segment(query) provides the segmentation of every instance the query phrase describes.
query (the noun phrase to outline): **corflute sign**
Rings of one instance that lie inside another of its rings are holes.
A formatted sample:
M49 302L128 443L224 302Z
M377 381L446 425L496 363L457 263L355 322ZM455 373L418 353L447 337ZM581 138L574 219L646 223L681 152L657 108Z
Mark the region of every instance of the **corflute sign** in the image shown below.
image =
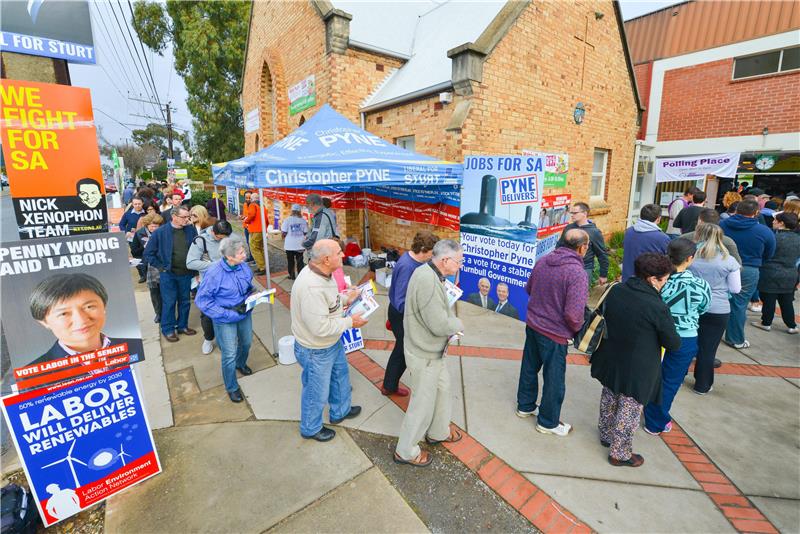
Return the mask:
M2 399L5 416L45 526L49 526L78 513L82 510L158 473L161 469L148 422L143 411L142 400L130 366L69 384L36 390Z

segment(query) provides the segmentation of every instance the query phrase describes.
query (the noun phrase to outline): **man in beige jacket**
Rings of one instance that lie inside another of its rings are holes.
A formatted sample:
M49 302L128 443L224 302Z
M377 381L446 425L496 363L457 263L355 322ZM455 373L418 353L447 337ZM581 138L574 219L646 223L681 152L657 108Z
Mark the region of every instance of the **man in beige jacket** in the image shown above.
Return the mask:
M463 250L458 242L451 240L440 240L434 246L431 261L415 270L408 284L404 314L404 348L407 368L410 374L411 398L402 425L394 457L395 462L421 467L431 464L431 455L426 451L422 451L418 444L424 436L429 444L459 441L462 436L459 432L450 430L451 411L450 378L444 359L444 352L452 335L463 332L463 323L455 316L454 309L449 304L444 284L447 276L456 275L463 263Z
M345 330L361 327L368 322L359 315L348 317L343 315L345 305L351 303L359 294L355 288L341 295L331 273L342 266L343 253L338 242L328 239L316 241L311 250L309 264L298 275L292 289L291 308L292 331L295 338L295 355L303 370L301 375L302 387L300 431L302 437L323 442L333 439L336 431L322 425L322 417L325 404L330 404L330 424L336 424L346 419L357 417L361 411L361 406L351 406L351 388L348 365L341 336Z

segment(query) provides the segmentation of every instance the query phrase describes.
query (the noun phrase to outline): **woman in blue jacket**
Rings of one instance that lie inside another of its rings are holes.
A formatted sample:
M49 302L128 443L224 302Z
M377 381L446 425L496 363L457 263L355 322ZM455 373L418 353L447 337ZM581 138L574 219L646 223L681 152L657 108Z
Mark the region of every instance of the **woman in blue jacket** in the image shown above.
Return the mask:
M243 397L236 378L237 369L243 375L250 375L253 371L246 365L252 340L252 322L251 313L244 311L244 301L252 290L253 273L246 263L247 252L243 240L234 234L220 241L219 250L222 258L205 271L194 302L200 310L213 321L215 335L222 355L221 360L222 373L225 386L230 398L234 402L242 402Z

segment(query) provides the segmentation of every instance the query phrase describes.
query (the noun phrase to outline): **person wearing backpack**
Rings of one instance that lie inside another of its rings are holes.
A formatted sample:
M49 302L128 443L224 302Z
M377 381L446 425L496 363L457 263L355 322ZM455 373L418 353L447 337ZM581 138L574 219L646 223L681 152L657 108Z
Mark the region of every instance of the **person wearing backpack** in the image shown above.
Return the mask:
M303 243L303 246L308 252L318 240L329 239L338 240L339 238L336 228L335 215L331 210L324 207L323 200L319 194L313 193L306 196L306 206L312 214L311 225L311 229Z
M700 316L709 310L711 303L711 288L707 281L695 276L688 268L693 262L697 246L689 239L679 238L670 243L668 254L675 271L668 279L661 292L662 298L669 308L681 341L680 348L673 350L667 350L664 354L662 362L662 399L654 399L644 408L645 424L645 431L652 435L671 431L672 426L670 414L672 403L688 371L689 366L698 353L698 332Z
M193 241L187 254L187 268L198 271L201 281L204 274L212 264L220 259L219 243L224 238L233 234L231 224L224 220L220 220L203 230ZM201 311L200 319L204 337L202 348L203 354L209 354L213 351L215 338L213 321Z
M607 336L591 357L591 375L603 385L599 409L599 435L601 444L609 449L608 462L614 466L640 467L644 461L643 456L633 453L633 436L639 425L642 406L661 397L661 347L676 351L682 343L668 308L659 295L673 269L668 256L648 251L634 260L634 276L612 288L604 302L604 314Z
M672 239L678 238L681 234L681 229L673 225L679 213L685 208L689 207L691 202L693 201L693 196L696 191L700 191L697 187L691 186L684 192L683 196L675 199L669 204L667 209L668 213L668 226L666 232L667 235Z

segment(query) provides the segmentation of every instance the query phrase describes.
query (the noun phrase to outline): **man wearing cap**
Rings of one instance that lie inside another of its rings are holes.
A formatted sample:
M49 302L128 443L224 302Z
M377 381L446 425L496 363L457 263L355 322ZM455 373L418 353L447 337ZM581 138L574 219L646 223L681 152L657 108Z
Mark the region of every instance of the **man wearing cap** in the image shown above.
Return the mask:
M308 225L301 215L301 206L298 204L292 204L290 216L283 221L281 225L281 230L284 240L284 248L287 257L288 271L288 278L294 280L304 266L303 257L304 251L303 242L308 231Z

